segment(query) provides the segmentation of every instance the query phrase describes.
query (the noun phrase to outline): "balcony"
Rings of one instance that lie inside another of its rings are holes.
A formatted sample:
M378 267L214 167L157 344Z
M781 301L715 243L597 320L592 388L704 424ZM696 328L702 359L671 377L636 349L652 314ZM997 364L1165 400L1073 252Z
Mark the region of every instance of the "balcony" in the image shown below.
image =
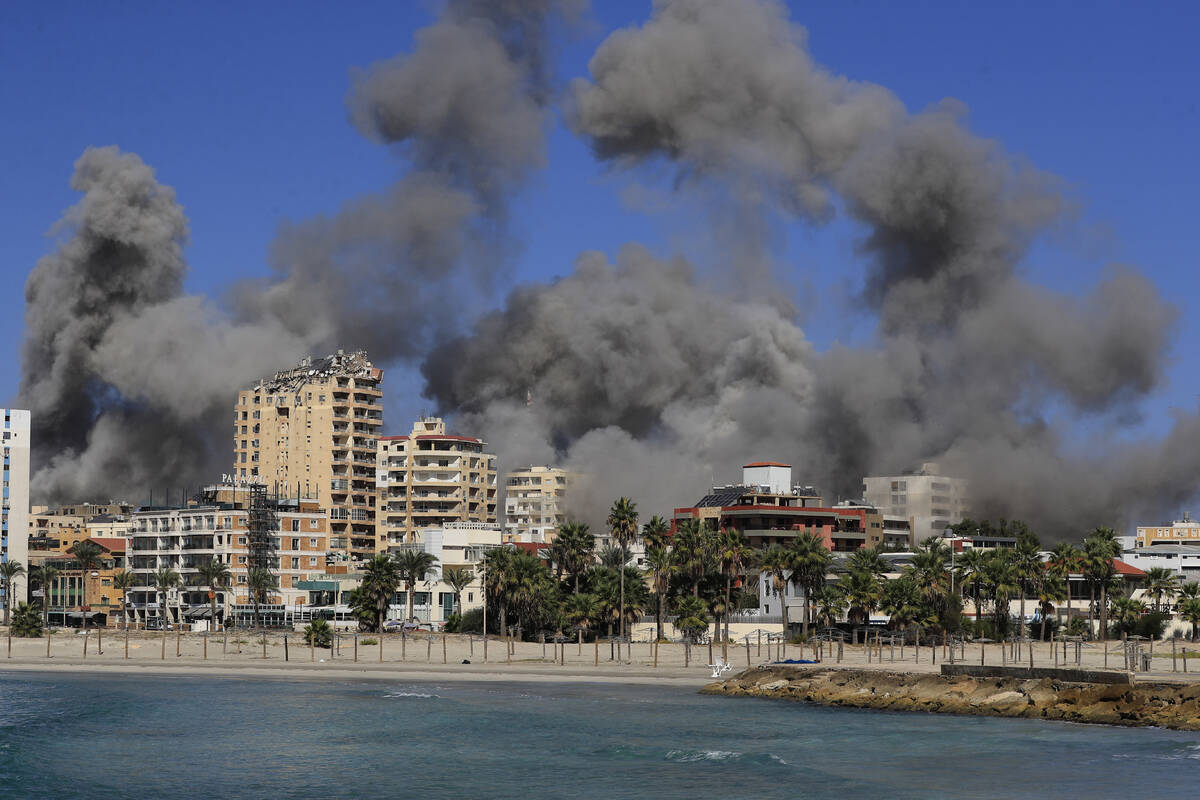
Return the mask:
M331 491L340 492L346 492L349 487L349 482L344 479L335 479L331 481Z

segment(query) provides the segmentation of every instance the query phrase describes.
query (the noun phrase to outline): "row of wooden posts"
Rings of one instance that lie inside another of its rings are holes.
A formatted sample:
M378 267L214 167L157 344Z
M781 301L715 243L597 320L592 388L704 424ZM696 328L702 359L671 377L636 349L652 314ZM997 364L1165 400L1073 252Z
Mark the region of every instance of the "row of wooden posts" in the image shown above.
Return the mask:
M900 662L906 661L906 637L875 631L873 641L869 631L862 640L868 663L883 663L886 643L889 663L896 663L898 638ZM1082 665L1082 641L1076 638L1056 640L1053 633L1049 641L1054 666ZM1027 654L1029 668L1035 667L1032 642L1009 640L1000 643L1001 666L1020 665ZM827 655L839 664L844 659L844 637L817 637L808 643L814 660L824 662ZM942 636L940 644L944 663L967 662L966 641ZM614 638L609 640L609 661L632 664L632 641ZM767 660L786 660L788 643L782 634L767 633ZM550 644L555 664L566 665L568 639L556 636L551 642L541 640L543 661ZM1124 669L1137 670L1141 643L1129 642L1123 635ZM1177 648L1177 640L1171 638L1172 672L1188 671L1188 653L1185 647L1181 658ZM447 663L446 635L426 634L426 663L431 663L434 641L441 639L442 663ZM329 654L331 661L341 654L345 635L335 633ZM516 648L513 637L501 637L505 647L505 662L510 664ZM930 662L936 665L939 646L938 637L927 638ZM659 666L659 641L649 642L654 669ZM752 665L752 641L748 634L744 639L747 668ZM359 633L353 633L352 659L355 664L359 661ZM406 662L409 634L401 632L401 662ZM81 655L86 661L92 630L85 629ZM103 655L103 629L95 628L96 652ZM919 640L911 646L914 663L920 663L922 647ZM283 635L284 661L290 661L290 634ZM378 639L378 662L384 661L384 635L374 634ZM987 642L979 642L979 665L985 665ZM763 631L757 631L756 657L762 658ZM176 658L182 655L182 629L176 631ZM168 634L163 630L160 659L166 660ZM594 642L593 663L600 664L600 641L598 637ZM684 642L685 668L691 663L691 643ZM482 636L483 663L488 663L488 636ZM225 629L222 641L222 655L228 654L229 631ZM261 635L262 658L267 659L267 635L264 630ZM124 658L129 659L129 632L126 628L124 638ZM208 632L202 634L204 660L208 657ZM243 641L238 631L235 637L236 653L241 654ZM309 641L310 661L316 662L316 645ZM473 659L476 636L468 635L470 654ZM577 641L577 656L583 656L583 641L581 633ZM722 656L729 663L728 642L722 642ZM10 628L7 643L8 657L12 658L12 636ZM46 635L46 657L51 657L51 637ZM708 661L713 664L713 642L708 642ZM798 643L800 660L805 658L805 643ZM1153 658L1155 641L1150 639L1148 657ZM1108 667L1108 647L1104 646L1104 666ZM858 647L856 631L854 644Z

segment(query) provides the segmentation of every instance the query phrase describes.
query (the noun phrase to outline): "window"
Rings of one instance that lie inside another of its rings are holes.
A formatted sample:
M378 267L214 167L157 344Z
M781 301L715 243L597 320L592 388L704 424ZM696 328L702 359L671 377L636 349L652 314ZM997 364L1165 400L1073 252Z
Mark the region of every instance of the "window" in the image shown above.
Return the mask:
M321 403L325 403L326 401L326 395L322 394L319 397L318 401Z
M238 544L244 546L247 544L247 537L245 536L239 536L238 539Z
M309 525L310 529L318 529L318 521L315 517L309 520ZM316 545L316 539L312 539L310 544Z
M242 555L244 556L238 556L238 563L241 564L246 564L247 562L247 556Z
M311 537L309 540L309 546L316 548L319 544L319 539L315 537ZM315 525L316 519L311 522Z
M298 538L291 538L291 550L295 551L301 549L301 540Z
M300 519L291 519L291 531L295 532L300 530Z
M300 557L291 557L291 567L294 571L300 569Z

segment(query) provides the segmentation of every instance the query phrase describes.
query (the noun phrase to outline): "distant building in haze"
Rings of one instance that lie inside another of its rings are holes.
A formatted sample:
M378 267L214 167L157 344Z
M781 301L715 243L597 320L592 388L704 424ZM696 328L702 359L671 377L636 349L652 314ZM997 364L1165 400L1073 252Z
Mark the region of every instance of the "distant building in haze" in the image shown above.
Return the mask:
M30 412L26 410L0 409L3 419L0 429L0 452L2 459L3 491L0 500L0 562L17 561L28 570L29 502L30 456ZM26 600L28 593L28 572L15 579L12 586L0 589L0 606L10 608Z
M863 498L867 504L879 509L886 515L908 519L914 543L918 544L932 536L941 536L947 527L960 522L969 515L968 482L962 479L941 475L936 463L924 463L919 471L896 476L865 477L863 481Z

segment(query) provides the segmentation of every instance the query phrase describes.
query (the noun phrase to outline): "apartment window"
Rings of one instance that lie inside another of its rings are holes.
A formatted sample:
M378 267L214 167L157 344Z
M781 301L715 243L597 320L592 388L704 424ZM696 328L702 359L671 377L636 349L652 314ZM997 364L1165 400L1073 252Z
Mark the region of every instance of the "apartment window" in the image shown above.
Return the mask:
M318 520L314 518L309 520L309 525L310 529L318 529ZM313 539L311 544L315 545L317 540Z
M238 556L238 563L241 564L246 564L247 562L247 556Z
M292 557L291 562L291 567L294 571L300 569L300 557Z
M238 537L238 544L244 546L247 544L247 537L243 536L239 536L241 537Z
M297 538L291 538L291 550L297 551L301 549L301 540Z
M247 576L245 575L239 575L238 578L238 583L241 584L246 584L247 582Z
M306 393L306 401L311 401L312 399L312 394L313 393L310 392Z
M319 542L319 539L315 537L311 537L309 540L309 546L314 548L318 546ZM314 526L315 524L315 520L313 520Z
M291 531L300 531L300 519L291 519Z
M318 400L321 404L326 402L326 395L322 394L320 395L319 396Z

